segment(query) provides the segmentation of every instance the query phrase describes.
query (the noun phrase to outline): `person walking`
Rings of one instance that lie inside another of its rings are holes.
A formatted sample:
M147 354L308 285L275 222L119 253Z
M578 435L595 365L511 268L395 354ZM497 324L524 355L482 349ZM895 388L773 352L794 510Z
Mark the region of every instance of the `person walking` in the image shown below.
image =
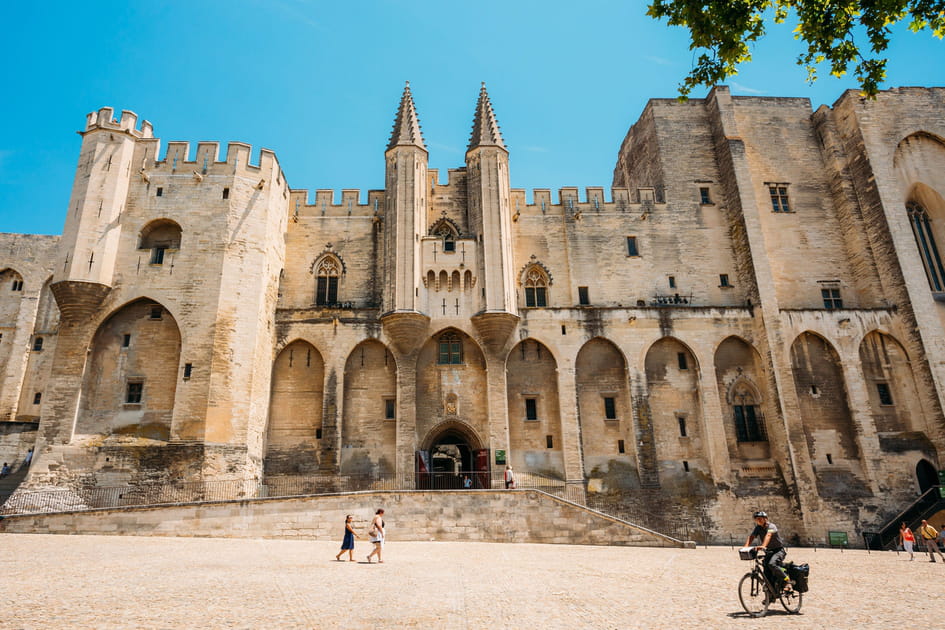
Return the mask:
M31 463L33 457L34 449L31 447L28 451L24 459L24 463L23 463L22 467L28 469Z
M943 562L945 562L945 556L939 548L936 542L938 535L938 531L925 520L923 518L919 532L923 540L930 557L930 562L936 562L934 554L936 551L942 558Z
M9 464L7 462L4 462L1 469L0 467L0 477L3 477L9 475L11 471Z
M353 528L353 515L346 515L345 530L342 544L340 552L336 556L336 561L342 561L341 557L347 549L349 555L349 562L354 562L354 557L353 553L354 549L354 537L360 538Z
M909 553L910 557L910 561L914 561L914 555L913 551L915 540L914 535L912 531L905 522L902 522L900 528L900 541L905 551Z
M378 563L383 563L382 556L382 551L386 535L385 528L385 524L383 519L384 509L377 510L373 519L369 533L370 537L369 541L374 544L374 548L371 553L367 556L367 562L372 563L371 558L376 555L378 559Z
M510 465L507 465L504 475L505 487L506 489L515 488L515 480L513 471Z

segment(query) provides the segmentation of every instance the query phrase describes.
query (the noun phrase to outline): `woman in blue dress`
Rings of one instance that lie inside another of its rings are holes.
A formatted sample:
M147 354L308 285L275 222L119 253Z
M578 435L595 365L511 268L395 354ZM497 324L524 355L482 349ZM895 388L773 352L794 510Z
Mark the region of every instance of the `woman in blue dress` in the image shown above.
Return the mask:
M353 519L353 515L346 515L345 530L341 550L336 556L336 561L342 561L341 557L347 549L349 553L349 562L354 562L353 549L354 551L354 537L360 538L360 536L354 531L352 523Z

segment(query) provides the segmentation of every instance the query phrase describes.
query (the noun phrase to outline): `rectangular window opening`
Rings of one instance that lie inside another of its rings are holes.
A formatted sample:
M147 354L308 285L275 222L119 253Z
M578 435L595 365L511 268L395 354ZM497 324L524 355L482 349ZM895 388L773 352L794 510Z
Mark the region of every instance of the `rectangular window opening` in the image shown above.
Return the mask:
M163 187L157 187L156 190L156 197L162 197L163 195Z
M787 184L769 184L769 192L772 204L773 211L777 213L784 213L791 212L788 197Z
M33 405L37 405L41 404L42 394L41 392L36 392L35 394L34 392Z
M159 306L153 306L150 311L150 320L161 320L163 317L163 308Z
M668 279L669 288L676 288L676 280L674 276L669 276Z
M841 298L840 289L836 288L821 289L824 308L830 310L843 308L843 303Z
M588 287L584 286L582 287L578 287L579 297L579 305L590 305Z
M677 418L679 430L680 437L687 437L687 432L686 419L681 416Z
M678 366L680 370L688 370L688 362L686 353L680 351L677 355Z
M719 275L720 283L720 287L730 287L732 286L729 281L729 277L728 274L721 274Z
M185 363L183 375L184 380L189 380L192 375L193 365L190 363Z
M826 458L828 465L832 465L833 463L832 454L828 453L827 455L826 453Z
M618 445L618 453L625 453L625 441L623 440L618 440L617 447Z
M44 341L42 337L35 337L32 349L35 353L36 352L42 351Z
M525 419L533 421L538 419L537 410L537 398L525 398Z
M877 383L876 385L881 405L885 405L890 406L894 404L894 403L888 383Z
M553 435L546 435L546 448L551 449L554 447L553 439Z
M684 471L688 473L689 471L690 473L690 469L688 461L684 460L682 462Z
M396 418L396 412L395 399L391 398L387 398L384 402L385 408L385 419L391 420Z
M222 191L222 199L226 200L229 198L229 194L230 190L228 187L224 187Z
M315 438L318 440L322 439L322 429L320 428L316 428L315 434Z
M712 204L710 194L710 189L707 187L700 187L699 192L700 190L700 199L701 205L708 205Z
M143 382L137 381L135 382L127 382L126 396L125 400L126 404L141 404L143 395Z
M615 420L617 417L616 412L615 397L604 397L605 418L608 420Z
M561 327L561 333L562 335L566 335L566 327L567 326L563 325Z
M627 256L639 256L637 245L637 240L635 236L626 236L627 248Z
M123 334L122 339L122 346L123 348L127 348L130 346L130 342L131 336L130 334Z

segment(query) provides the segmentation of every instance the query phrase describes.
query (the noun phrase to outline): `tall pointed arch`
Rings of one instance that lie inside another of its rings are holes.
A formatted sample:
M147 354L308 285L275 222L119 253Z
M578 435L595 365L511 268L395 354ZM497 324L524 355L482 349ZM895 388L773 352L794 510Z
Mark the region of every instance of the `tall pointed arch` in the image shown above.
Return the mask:
M332 306L340 303L339 294L341 287L341 281L345 272L345 264L338 254L330 251L325 251L312 263L311 272L315 277L315 306Z

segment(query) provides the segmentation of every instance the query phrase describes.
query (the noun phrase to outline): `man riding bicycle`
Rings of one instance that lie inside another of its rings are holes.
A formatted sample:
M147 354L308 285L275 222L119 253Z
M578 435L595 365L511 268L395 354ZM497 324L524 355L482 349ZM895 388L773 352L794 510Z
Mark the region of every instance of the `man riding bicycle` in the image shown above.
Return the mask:
M784 591L791 591L792 587L790 579L782 566L786 554L786 550L776 525L769 520L765 511L759 511L754 513L753 517L756 524L745 543L744 547L749 547L754 539L760 539L761 543L758 547L765 550L767 555L765 561L773 584L777 589L779 583Z

